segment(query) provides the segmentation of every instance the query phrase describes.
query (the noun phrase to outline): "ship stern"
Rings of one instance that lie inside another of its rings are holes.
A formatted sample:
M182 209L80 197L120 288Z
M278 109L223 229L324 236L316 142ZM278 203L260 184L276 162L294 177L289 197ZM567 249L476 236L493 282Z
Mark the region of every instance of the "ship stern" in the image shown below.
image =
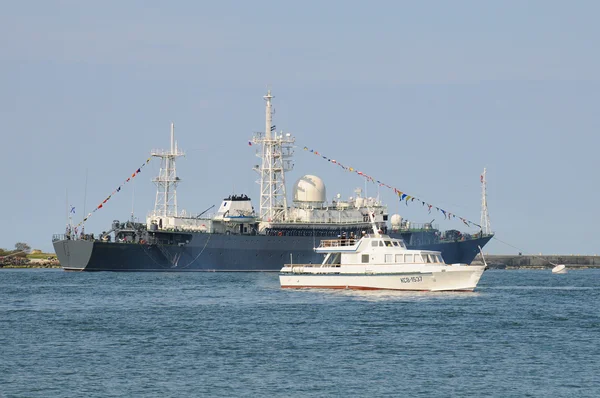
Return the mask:
M62 239L53 241L53 246L61 267L66 271L82 271L86 269L91 257L94 245L94 241Z

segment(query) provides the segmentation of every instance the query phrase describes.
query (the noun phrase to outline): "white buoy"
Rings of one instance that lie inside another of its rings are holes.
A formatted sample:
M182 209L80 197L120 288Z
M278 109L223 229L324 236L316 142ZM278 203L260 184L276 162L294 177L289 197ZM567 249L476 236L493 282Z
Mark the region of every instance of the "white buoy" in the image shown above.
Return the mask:
M557 274L566 274L567 272L566 268L564 264L557 264L559 265L554 264L552 264L556 266L552 269L552 273Z

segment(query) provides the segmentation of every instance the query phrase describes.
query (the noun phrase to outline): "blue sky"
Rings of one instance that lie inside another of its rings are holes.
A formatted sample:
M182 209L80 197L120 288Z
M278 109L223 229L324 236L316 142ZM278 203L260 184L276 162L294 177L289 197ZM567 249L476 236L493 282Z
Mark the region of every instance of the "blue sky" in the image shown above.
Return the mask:
M456 214L477 222L480 216L480 172L488 169L488 200L492 226L499 239L528 253L594 254L600 252L596 238L599 189L597 171L600 89L599 25L595 22L600 9L597 2L519 1L489 2L330 1L278 2L126 1L47 1L5 2L0 13L0 113L3 155L0 162L5 178L0 197L0 247L12 248L18 240L51 252L51 234L64 232L66 197L80 219L97 205L146 160L151 149L167 147L170 121L175 121L177 140L188 156L179 160L178 171L183 181L178 191L180 208L199 213L233 192L248 194L258 204L257 176L251 169L258 160L247 143L253 132L264 128L264 94L270 86L275 96L275 125L296 136L298 145L294 170L288 174L288 189L303 174L316 174L324 180L330 198L339 193L348 198L364 180L301 150L305 145ZM152 161L137 178L91 217L85 230L98 233L108 228L113 219L127 219L133 209L142 218L154 207L155 187L149 180L158 172L158 162ZM428 214L421 206L400 204L388 189L379 192L391 211L415 222L435 221L442 229L464 229L460 221L445 221L441 214ZM513 253L517 250L497 240L485 247L490 253ZM368 195L377 195L377 187L368 185Z

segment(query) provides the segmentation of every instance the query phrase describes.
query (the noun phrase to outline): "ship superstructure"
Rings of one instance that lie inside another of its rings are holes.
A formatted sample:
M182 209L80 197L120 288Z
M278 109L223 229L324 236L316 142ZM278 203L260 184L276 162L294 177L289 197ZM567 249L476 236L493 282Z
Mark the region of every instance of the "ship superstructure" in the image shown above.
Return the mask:
M369 217L371 212L380 227L385 229L388 216L386 207L376 198L364 198L360 189L355 190L355 195L347 200L340 199L328 201L324 182L318 176L305 175L298 179L293 187L293 204L288 206L286 187L286 172L292 170L295 138L291 134L277 129L273 123L272 96L270 89L264 97L266 105L265 122L265 132L253 133L252 142L256 148L256 154L261 160L261 164L255 169L259 175L260 195L259 215L256 213L250 199L245 195L231 195L223 200L217 212L212 216L198 216L189 214L185 211L177 212L176 186L181 181L176 172L176 158L185 155L178 148L174 136L173 125L171 129L171 150L153 150L151 155L161 159L160 175L153 179L157 186L155 209L148 215L146 225L150 231L172 230L202 232L208 233L295 236L299 235L334 236L344 233L357 233L369 227Z

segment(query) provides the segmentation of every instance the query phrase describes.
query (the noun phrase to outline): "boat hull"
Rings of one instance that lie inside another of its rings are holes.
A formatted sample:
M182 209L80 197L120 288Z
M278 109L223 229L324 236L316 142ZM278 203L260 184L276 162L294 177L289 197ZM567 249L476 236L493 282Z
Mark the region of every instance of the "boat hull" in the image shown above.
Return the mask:
M423 291L473 291L484 271L485 266L463 266L464 270L439 272L419 273L360 274L305 274L283 273L279 275L281 288L310 288L333 289L378 290Z
M283 264L287 262L320 264L324 255L313 252L322 237L304 236L277 236L194 233L190 242L184 246L172 245L156 245L78 240L58 240L53 242L54 248L61 265L65 270L72 271L180 272L217 271L260 271L279 272ZM481 238L425 245L408 246L409 249L415 249L440 251L447 263L465 263L470 264L478 253L478 246L483 247L492 236L486 236Z

